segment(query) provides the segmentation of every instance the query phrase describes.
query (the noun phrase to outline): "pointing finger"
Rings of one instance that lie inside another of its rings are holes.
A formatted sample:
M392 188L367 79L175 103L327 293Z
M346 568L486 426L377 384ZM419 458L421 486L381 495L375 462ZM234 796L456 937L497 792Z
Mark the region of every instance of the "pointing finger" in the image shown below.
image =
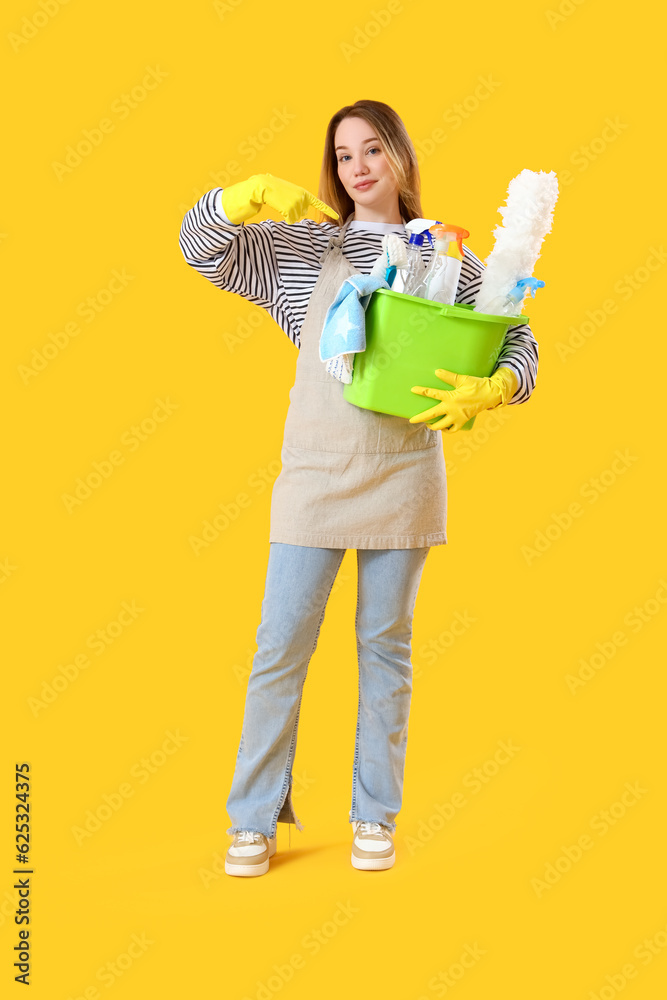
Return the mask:
M318 198L308 192L310 203L317 209L327 215L335 219L339 219L339 214L332 208Z

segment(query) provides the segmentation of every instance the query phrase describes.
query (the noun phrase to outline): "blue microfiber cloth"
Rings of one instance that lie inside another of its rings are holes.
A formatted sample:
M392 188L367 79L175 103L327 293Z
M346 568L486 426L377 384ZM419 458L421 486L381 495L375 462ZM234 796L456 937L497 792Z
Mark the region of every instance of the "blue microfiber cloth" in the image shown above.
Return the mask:
M356 274L345 280L327 312L319 344L320 361L326 362L326 371L340 381L348 384L352 382L352 373L355 353L363 352L366 347L365 324L365 311L372 293L380 288L390 288L388 281L373 275Z

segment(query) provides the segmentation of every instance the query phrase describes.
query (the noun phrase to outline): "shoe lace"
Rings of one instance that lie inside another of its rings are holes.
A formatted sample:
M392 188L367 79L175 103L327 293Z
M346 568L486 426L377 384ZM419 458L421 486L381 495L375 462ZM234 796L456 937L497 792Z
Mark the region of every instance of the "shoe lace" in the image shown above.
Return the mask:
M262 836L260 833L249 831L242 831L237 834L237 838L239 843L250 843L259 842Z
M382 832L382 825L377 822L365 821L361 821L358 826L358 830L362 833L369 834L373 834Z

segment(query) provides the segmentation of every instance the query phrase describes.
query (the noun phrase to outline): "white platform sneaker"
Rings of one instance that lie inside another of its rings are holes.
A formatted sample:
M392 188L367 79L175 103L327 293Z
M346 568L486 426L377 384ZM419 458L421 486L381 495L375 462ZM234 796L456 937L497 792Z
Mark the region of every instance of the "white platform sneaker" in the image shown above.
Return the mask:
M352 821L354 833L351 858L352 865L358 870L384 870L393 866L395 859L395 852L393 839L391 834L387 828L376 822Z
M265 874L269 869L269 860L276 852L276 834L271 839L258 832L241 831L234 834L234 841L228 849L225 861L225 870L226 874L237 876L257 876Z

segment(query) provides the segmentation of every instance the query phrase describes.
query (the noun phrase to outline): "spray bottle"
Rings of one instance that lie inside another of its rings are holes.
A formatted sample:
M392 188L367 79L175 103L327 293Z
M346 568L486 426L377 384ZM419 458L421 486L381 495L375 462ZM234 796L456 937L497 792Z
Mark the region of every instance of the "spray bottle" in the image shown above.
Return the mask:
M534 299L537 289L545 287L545 282L533 277L519 279L508 294L497 296L483 308L483 312L495 315L514 316L519 316L522 311L524 297L528 291ZM475 306L475 311L479 311Z
M450 224L437 224L429 229L435 238L435 250L431 261L419 284L411 294L433 301L449 304L454 304L463 257L462 241L470 235L464 228Z
M404 225L410 236L407 252L408 263L406 267L398 268L395 277L391 286L393 291L412 294L411 289L419 283L425 270L425 266L422 255L421 248L426 237L433 244L432 236L429 231L430 227L437 224L437 220L429 220L418 218L410 221Z

